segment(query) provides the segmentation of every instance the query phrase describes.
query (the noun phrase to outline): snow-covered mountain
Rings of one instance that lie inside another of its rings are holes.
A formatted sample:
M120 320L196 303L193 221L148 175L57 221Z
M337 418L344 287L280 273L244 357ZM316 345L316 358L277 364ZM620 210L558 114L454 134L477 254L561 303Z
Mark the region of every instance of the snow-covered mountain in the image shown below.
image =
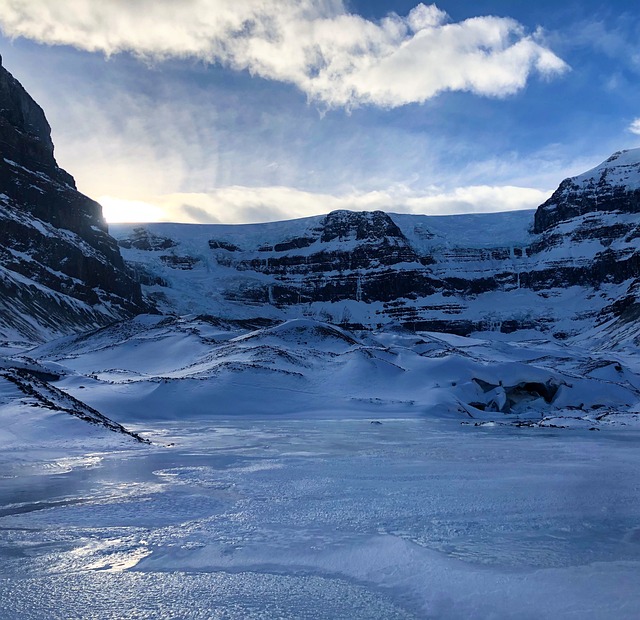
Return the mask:
M551 197L537 210L535 218L535 232L544 232L557 224L587 213L604 212L613 212L635 214L640 213L640 149L631 149L615 153L600 165L576 177L565 179Z
M150 307L143 301L139 284L132 278L104 221L99 204L77 191L73 178L58 166L54 157L49 125L42 110L12 75L2 65L0 60L0 340L38 342L59 335L90 329L132 316Z
M640 314L640 149L616 154L594 170L566 181L538 211L450 216L424 216L374 212L339 211L300 220L248 225L112 225L110 237L98 204L76 191L73 179L57 166L44 113L10 74L0 67L0 139L4 146L0 169L0 340L0 421L22 420L12 441L32 441L23 430L26 420L51 428L51 410L127 434L120 422L238 413L301 413L346 411L370 416L430 414L541 425L566 425L569 419L592 428L615 421L635 422L640 410L639 318Z
M412 329L468 334L479 331L538 329L565 338L628 313L635 306L640 266L640 233L639 204L640 149L617 154L592 171L563 182L553 197L536 211L448 216L427 216L339 211L323 216L258 225L186 225L170 224L118 225L111 227L126 260L135 268L145 291L164 312L207 314L225 318L286 320L303 316L351 327L379 328L397 323Z
M51 343L33 351L34 357L66 368L62 389L82 398L108 415L128 420L246 414L321 414L328 411L375 417L417 414L452 416L482 424L498 421L523 425L601 427L609 423L636 424L640 407L640 384L638 312L639 217L628 194L636 191L627 172L618 172L616 162L640 161L640 150L610 158L599 174L612 182L597 190L622 197L618 209L599 210L595 199L577 211L558 207L564 188L578 186L593 173L563 183L555 199L536 211L441 217L340 211L301 220L241 226L160 224L112 227L126 260L135 268L145 291L168 317L143 317L87 335Z
M538 211L442 217L340 211L302 220L239 226L159 224L113 227L109 236L99 205L76 191L72 177L57 167L44 113L0 65L0 543L2 618L162 617L405 618L448 617L634 618L638 616L640 413L640 150L618 153L587 174L567 180Z

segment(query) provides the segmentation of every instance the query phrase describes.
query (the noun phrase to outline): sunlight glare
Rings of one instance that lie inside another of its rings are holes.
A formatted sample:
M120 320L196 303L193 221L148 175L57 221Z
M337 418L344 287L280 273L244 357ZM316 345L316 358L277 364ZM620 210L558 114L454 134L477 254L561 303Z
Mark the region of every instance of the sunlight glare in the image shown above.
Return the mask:
M102 196L97 200L103 206L103 215L108 223L135 223L165 221L166 217L165 211L160 207L143 201L129 200L117 198L109 196Z

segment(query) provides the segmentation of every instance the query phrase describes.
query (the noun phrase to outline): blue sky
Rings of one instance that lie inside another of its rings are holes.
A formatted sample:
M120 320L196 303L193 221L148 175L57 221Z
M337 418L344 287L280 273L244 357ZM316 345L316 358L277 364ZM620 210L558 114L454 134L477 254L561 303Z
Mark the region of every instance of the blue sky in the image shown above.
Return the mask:
M406 1L320 0L134 0L97 3L90 0L10 0L0 6L0 48L5 64L44 108L52 126L58 162L75 176L80 190L101 201L109 220L160 220L231 223L300 217L341 208L427 213L489 211L532 208L544 200L563 178L589 169L617 150L639 146L640 126L640 7L627 1L508 2L504 0L444 0L434 5Z

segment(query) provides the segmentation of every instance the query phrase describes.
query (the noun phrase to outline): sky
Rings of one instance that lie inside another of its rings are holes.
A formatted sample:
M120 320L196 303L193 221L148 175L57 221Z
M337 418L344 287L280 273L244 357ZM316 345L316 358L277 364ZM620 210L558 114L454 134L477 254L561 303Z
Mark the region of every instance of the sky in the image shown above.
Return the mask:
M0 4L0 51L5 65L44 109L51 125L58 163L75 177L79 189L101 203L107 221L256 222L297 218L341 209L441 214L534 208L548 198L562 180L595 166L617 150L640 146L640 4L625 0L539 0L532 2L497 0L442 0L436 4L399 0L4 0Z

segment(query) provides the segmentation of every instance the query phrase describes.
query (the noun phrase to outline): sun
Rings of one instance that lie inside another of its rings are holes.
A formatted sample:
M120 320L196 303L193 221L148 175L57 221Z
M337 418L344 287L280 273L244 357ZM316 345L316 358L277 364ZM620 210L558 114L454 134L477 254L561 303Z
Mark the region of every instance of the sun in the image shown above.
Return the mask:
M108 223L131 223L154 222L162 221L166 220L166 212L159 206L142 201L117 198L110 196L102 196L97 200L102 206L103 216Z

